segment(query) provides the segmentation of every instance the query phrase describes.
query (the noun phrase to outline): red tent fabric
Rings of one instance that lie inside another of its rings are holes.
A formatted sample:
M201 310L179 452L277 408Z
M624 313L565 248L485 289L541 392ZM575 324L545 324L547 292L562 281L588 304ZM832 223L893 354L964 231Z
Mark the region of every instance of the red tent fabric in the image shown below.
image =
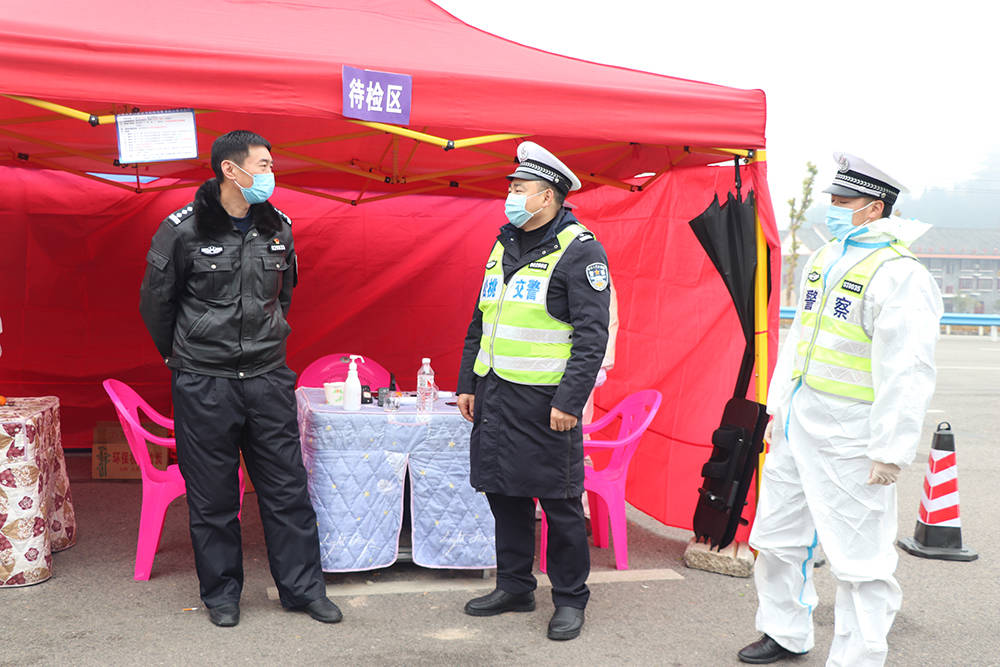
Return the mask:
M466 25L426 0L355 0L295 2L178 0L141 7L121 0L93 0L83 3L60 0L38 0L5 7L0 32L3 91L53 100L73 100L105 105L109 102L155 108L165 105L295 118L326 119L331 126L340 121L342 64L413 75L414 100L410 126L513 132L545 136L682 145L763 148L765 107L763 92L741 90L581 61L519 45Z
M764 94L583 62L524 47L469 27L425 0L206 3L176 0L151 17L118 0L78 3L42 1L6 8L0 32L0 93L52 101L91 113L188 107L212 111L198 116L200 155L197 160L142 165L125 173L163 177L136 193L51 170L117 172L114 125L94 126L0 96L0 226L7 236L2 253L6 289L0 291L3 321L0 393L11 395L57 394L62 398L64 444L88 447L94 421L114 418L98 383L108 376L136 385L159 409L169 409L168 377L137 315L137 293L150 237L163 216L191 200L194 185L210 176L206 162L213 135L239 126L257 130L274 142L279 186L273 202L293 217L302 278L293 300L288 362L297 371L319 355L346 348L371 355L410 386L421 356L431 356L442 387L454 387L461 346L490 243L503 219L501 201L516 139L450 151L350 123L340 115L341 64L411 74L415 85L410 128L455 139L492 133L527 134L560 155L587 183L572 199L579 217L605 243L619 297L621 326L616 367L597 397L598 413L638 388L656 387L666 394L662 410L636 457L629 483L629 502L668 524L690 528L701 464L708 458L710 437L733 386L743 340L725 287L685 223L733 188L733 169L705 166L724 158L707 148L760 149L764 148ZM766 184L766 162L744 166L744 190L754 188L768 245L779 246ZM777 344L777 294L774 289L769 310L771 364ZM771 275L780 275L780 253L772 252Z

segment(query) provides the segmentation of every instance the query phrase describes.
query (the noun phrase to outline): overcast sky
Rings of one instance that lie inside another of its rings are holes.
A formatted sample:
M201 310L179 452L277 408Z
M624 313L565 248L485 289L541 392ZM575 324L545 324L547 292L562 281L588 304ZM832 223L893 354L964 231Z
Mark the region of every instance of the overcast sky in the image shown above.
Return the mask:
M842 150L862 156L902 182L914 196L931 187L949 188L973 177L990 153L1000 152L997 18L1000 12L990 0L951 0L947 2L887 0L841 3L799 1L663 0L556 0L510 3L475 0L434 0L466 23L521 43L578 58L737 87L764 89L768 105L767 140L770 187L780 227L787 224L787 198L798 196L808 159L818 165L817 192L833 178L832 151ZM996 201L1000 206L1000 183L994 183Z

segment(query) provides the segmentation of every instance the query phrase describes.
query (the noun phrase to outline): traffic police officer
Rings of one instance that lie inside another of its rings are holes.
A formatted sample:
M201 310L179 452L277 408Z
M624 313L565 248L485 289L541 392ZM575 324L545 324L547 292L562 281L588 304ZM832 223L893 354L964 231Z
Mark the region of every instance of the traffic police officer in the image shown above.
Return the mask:
M464 417L473 422L470 453L470 484L486 494L496 521L497 589L488 595L471 600L465 606L466 613L477 616L533 610L536 581L531 571L534 557L535 498L539 499L548 521L548 569L555 611L548 626L548 637L560 641L579 636L588 599L589 549L582 503L584 471L580 417L604 357L608 337L609 277L605 249L562 203L567 193L580 187L579 179L553 154L531 141L518 145L518 166L511 175L505 209L509 224L502 227L485 266L485 274L465 343L458 384L458 403Z
M161 356L171 370L178 462L186 485L191 534L201 595L214 625L236 626L243 580L238 471L241 450L257 493L271 570L283 607L303 611L322 622L338 622L342 614L325 594L314 510L310 502L300 448L294 392L295 375L285 363L285 341L290 329L286 319L298 273L290 220L267 201L275 187L269 142L249 131L232 131L215 139L210 160L216 177L199 187L194 202L166 217L153 238L141 291L140 312Z
M758 552L754 575L759 600L757 628L764 636L738 652L741 661L767 664L812 649L813 641L812 612L818 600L812 578L815 547L821 543L837 583L834 636L826 665L858 666L883 665L887 654L886 637L901 603L901 590L893 575L898 558L894 543L897 531L896 478L916 454L924 416L935 385L934 351L943 307L937 285L923 265L906 249L929 225L889 215L903 186L882 171L853 155L835 154L839 169L831 187L827 226L835 238L812 255L803 276L798 311L779 356L768 396L770 449L762 473L761 494L750 542Z

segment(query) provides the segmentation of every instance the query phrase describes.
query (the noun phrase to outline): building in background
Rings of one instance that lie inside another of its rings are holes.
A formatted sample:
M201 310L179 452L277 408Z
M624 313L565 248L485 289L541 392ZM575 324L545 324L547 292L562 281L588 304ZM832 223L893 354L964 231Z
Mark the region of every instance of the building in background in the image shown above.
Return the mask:
M930 271L937 282L942 295L946 312L969 313L1000 313L1000 229L933 227L909 248ZM790 265L791 234L782 237L782 306L797 306L797 293L803 268L810 255L831 237L823 223L816 223L807 228L800 229L797 234L799 244L792 293L789 300L786 272Z
M1000 313L1000 229L974 229L933 227L912 245L911 250L926 265L937 282L943 298L946 312L973 313Z

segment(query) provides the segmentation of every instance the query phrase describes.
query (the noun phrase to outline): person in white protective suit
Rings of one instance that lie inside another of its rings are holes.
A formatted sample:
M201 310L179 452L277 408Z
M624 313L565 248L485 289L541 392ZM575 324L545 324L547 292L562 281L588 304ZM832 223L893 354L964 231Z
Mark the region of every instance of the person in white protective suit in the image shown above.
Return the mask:
M834 636L826 665L883 665L887 654L887 635L901 603L901 590L893 575L898 558L894 545L897 532L896 478L915 456L925 412L935 385L934 351L943 307L937 283L906 248L930 226L889 215L902 186L879 169L849 154L834 154L840 168L833 182L827 225L835 238L811 256L803 274L797 313L778 358L770 388L767 410L772 417L765 439L770 443L762 474L760 498L749 544L759 551L754 572L759 601L755 624L764 637L738 651L741 662L764 664L809 651L814 645L812 614L818 600L813 581L813 557L821 544L837 583Z

